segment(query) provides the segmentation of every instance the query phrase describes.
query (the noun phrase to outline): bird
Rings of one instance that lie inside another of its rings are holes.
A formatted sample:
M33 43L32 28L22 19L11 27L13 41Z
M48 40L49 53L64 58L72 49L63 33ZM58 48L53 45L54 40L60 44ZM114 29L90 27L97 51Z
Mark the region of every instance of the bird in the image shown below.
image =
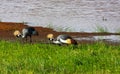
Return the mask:
M56 37L56 39L55 39L53 34L49 34L48 33L47 38L55 44L61 45L64 44L71 45L69 44L77 45L77 41L75 40L70 36L66 34L61 34Z
M18 37L16 38L20 38L24 39L25 37L27 43L27 37L30 37L30 42L32 42L32 35L37 35L38 37L38 31L34 30L36 29L32 27L27 27L22 29L22 33L21 34L19 30L15 30L14 32L14 36Z

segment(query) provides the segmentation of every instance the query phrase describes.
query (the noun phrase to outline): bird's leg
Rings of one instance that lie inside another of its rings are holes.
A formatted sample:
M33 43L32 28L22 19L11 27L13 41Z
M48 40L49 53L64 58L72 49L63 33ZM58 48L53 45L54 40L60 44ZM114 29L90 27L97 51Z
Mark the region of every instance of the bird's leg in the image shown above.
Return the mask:
M25 42L23 37L21 40L22 44L23 43Z
M23 39L21 38L20 37L20 42L23 43Z
M32 41L31 35L30 34L30 44Z
M27 37L25 37L25 41L27 42Z

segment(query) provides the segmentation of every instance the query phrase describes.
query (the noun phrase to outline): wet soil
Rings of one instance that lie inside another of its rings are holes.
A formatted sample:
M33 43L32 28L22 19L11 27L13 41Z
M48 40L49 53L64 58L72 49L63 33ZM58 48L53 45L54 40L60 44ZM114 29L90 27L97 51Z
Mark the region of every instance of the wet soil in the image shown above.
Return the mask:
M32 36L32 41L33 43L37 42L44 43L48 43L49 42L47 38L46 39L47 34L52 33L55 35L56 38L59 34L67 34L71 36L76 39L79 44L94 43L98 41L102 41L109 44L116 45L120 44L119 42L110 42L106 40L94 40L93 35L94 36L103 36L116 35L120 35L119 33L95 33L97 32L92 33L80 32L57 32L52 29L38 26L31 26L33 27L38 31L39 35L40 36ZM26 25L23 23L7 22L0 22L0 40L14 41L19 40L21 39L16 38L13 34L14 31L16 30L20 30L20 31L24 28L28 26L29 25ZM81 40L77 39L79 38L90 38L90 40L85 39ZM93 40L91 40L92 38Z

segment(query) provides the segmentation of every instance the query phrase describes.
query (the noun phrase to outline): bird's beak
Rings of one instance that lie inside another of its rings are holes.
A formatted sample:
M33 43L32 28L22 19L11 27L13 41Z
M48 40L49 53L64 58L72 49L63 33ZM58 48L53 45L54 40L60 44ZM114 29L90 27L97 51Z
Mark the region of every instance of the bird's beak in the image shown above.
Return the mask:
M55 39L51 38L48 38L48 40L53 41Z
M16 35L16 37L20 38L21 37L23 36L21 35Z

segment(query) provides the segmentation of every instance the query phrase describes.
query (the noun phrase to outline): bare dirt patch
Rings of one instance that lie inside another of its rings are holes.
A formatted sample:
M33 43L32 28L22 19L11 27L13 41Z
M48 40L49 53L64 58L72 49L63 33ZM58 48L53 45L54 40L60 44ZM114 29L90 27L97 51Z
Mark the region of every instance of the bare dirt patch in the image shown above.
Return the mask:
M32 38L33 42L47 43L48 41L46 37L47 34L52 33L56 36L55 37L59 35L60 34L66 34L70 35L77 40L78 43L93 43L98 41L102 41L106 42L110 44L115 44L115 45L120 43L118 42L113 42L115 41L111 42L106 40L108 39L104 40L106 39L100 40L94 40L94 37L92 36L106 36L115 35L119 36L120 34L118 33L95 33L97 32L93 33L79 32L57 32L52 29L48 28L46 28L38 26L32 26L38 31L39 35L40 36L33 36ZM3 40L7 40L14 41L19 40L17 38L13 36L13 32L16 30L20 30L21 31L24 27L29 26L24 24L25 23L20 23L6 22L0 22L0 39Z

